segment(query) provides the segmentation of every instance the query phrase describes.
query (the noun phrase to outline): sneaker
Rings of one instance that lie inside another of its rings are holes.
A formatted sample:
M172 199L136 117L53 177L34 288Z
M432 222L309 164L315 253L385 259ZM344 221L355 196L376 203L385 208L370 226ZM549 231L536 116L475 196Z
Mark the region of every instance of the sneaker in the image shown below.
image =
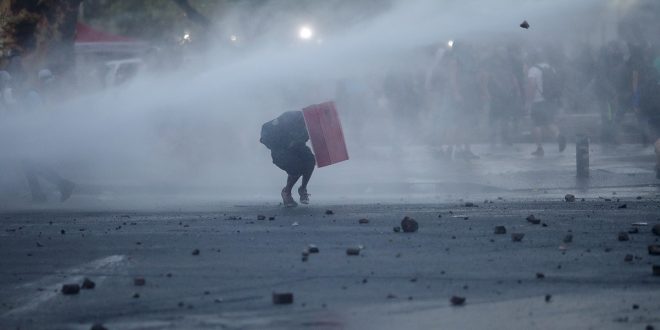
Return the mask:
M543 157L544 155L544 151L542 147L538 147L536 151L534 151L531 155L535 156L536 157Z
M282 190L281 194L283 201L283 206L289 208L298 206L297 205L297 204L290 193L289 193L284 190Z
M559 152L563 152L566 148L567 143L566 139L564 135L559 135L558 138L558 144Z
M60 201L63 202L67 200L71 197L73 191L76 185L72 182L67 180L64 180L63 182L58 185L58 186L60 193Z
M298 189L298 191L300 198L300 203L303 204L309 204L310 200L309 201L310 194L308 194L306 189L303 189L302 187Z

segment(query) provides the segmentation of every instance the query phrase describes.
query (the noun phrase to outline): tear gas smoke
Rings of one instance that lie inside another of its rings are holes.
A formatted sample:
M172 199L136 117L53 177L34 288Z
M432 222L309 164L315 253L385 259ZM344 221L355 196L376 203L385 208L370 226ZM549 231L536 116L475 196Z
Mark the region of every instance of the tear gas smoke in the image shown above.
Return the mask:
M323 33L323 44L297 42L281 45L266 41L271 35L291 33L276 24L246 53L231 53L221 46L199 59L195 69L166 74L144 75L124 86L91 95L80 95L76 99L44 112L24 112L19 116L6 116L0 123L0 146L3 171L3 183L23 180L17 165L21 159L32 159L50 164L64 175L78 182L83 190L100 192L115 187L167 189L174 194L196 186L218 195L239 192L248 196L277 196L277 187L283 184L284 174L272 165L267 149L258 143L261 124L287 110L300 109L306 105L334 99L337 80L363 76L375 80L392 71L419 72L427 69L432 57L418 52L419 48L445 46L449 40L506 44L512 38L527 40L556 40L586 36L592 21L598 18L601 1L548 0L544 1L440 1L399 1L385 12L362 20L336 32L300 30L300 37L311 38ZM353 116L339 108L353 161L318 171L311 185L377 179L380 168L360 169L365 144L386 145L419 142L410 136L395 137L397 121L391 111L368 109L368 124L357 131ZM525 31L517 27L522 18L532 23L532 29Z

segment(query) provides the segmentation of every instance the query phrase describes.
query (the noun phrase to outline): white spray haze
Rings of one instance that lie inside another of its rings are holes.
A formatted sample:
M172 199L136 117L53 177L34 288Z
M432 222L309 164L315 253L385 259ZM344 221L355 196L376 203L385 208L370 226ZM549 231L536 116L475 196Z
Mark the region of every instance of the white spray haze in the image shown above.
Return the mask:
M392 68L424 66L416 52L421 48L455 39L475 42L501 40L505 43L511 37L533 39L564 39L576 37L575 31L586 28L602 2L593 0L501 1L442 1L418 0L398 2L388 11L333 34L326 34L322 44L295 44L280 46L265 41L261 47L252 47L249 53L229 56L220 49L205 54L204 69L153 76L144 76L123 87L92 95L85 95L49 111L9 117L0 124L0 148L5 170L22 159L34 159L48 164L80 184L83 192L86 185L96 187L159 187L173 191L183 191L191 187L205 187L207 192L228 193L229 187L248 187L240 192L251 196L278 196L276 188L283 184L284 173L272 165L267 149L258 143L261 124L288 110L299 109L307 105L333 99L336 80L348 77L379 75ZM353 144L353 132L347 131L349 150L354 161L317 171L311 186L352 179L346 177L361 160L360 151L363 146ZM528 31L520 29L518 24L526 18L533 27ZM5 184L9 175L20 175L20 169L3 175ZM272 33L285 33L274 28Z

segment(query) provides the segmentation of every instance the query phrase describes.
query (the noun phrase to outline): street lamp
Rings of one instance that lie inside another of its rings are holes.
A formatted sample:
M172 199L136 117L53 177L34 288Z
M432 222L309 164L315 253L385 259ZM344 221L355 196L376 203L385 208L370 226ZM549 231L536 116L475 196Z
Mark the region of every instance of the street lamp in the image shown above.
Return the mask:
M298 34L298 35L300 39L305 41L309 40L313 37L314 33L314 32L311 27L310 27L306 25L301 27L300 28Z

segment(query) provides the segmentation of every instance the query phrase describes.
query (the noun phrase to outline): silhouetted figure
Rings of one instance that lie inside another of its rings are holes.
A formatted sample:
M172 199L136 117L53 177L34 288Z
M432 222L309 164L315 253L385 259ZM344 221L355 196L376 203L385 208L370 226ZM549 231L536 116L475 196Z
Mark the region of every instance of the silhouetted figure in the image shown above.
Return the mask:
M284 207L294 207L298 205L292 197L292 188L302 176L302 183L298 190L301 204L309 204L309 195L307 191L307 187L316 163L314 155L306 144L309 138L302 111L290 111L284 113L277 118L266 123L262 126L260 142L270 149L273 163L288 174L286 185L282 190L281 194L283 201Z

